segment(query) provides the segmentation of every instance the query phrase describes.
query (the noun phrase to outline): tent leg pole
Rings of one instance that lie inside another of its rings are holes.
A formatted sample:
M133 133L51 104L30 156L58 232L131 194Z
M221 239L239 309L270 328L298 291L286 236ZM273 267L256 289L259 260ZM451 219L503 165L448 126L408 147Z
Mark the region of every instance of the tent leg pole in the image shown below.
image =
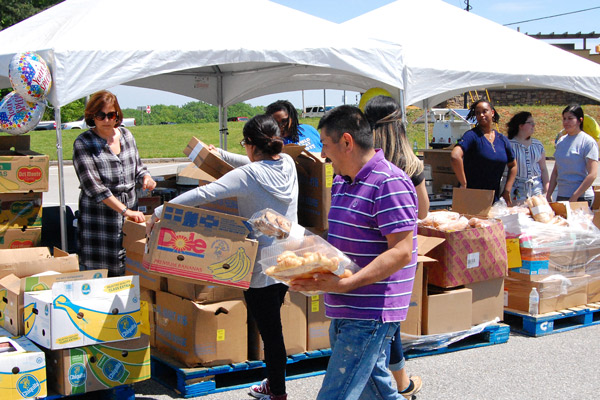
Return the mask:
M64 177L64 171L63 169L64 165L63 161L61 121L60 112L60 107L56 107L54 112L56 125L56 142L58 166L59 197L60 205L59 210L61 238L61 249L68 252L67 243L66 209L65 202Z
M401 89L399 89L399 101L401 109L402 115L401 115L403 127L405 132L408 132L407 127L407 121L406 106L404 96L404 91Z
M429 128L428 121L429 101L430 100L426 99L424 100L425 118L424 122L425 126L425 148L428 149L429 147Z

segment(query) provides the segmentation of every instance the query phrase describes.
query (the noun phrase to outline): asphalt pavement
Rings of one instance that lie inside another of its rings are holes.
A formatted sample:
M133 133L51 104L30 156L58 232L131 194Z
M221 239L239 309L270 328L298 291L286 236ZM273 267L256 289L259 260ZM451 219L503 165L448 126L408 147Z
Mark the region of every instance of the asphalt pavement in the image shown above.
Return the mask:
M407 363L408 373L422 376L424 383L418 399L477 400L529 399L534 400L597 399L600 391L600 324L536 338L512 334L507 343L457 351L452 353L410 359ZM311 400L316 398L323 377L320 375L288 381L289 400ZM182 397L171 388L166 388L152 379L135 385L136 399L175 399ZM76 210L79 192L78 181L72 166L64 165L65 204ZM153 175L175 173L179 167L189 162L180 159L146 163ZM50 191L44 194L44 206L59 205L57 166L52 166L50 170ZM198 397L205 400L231 400L250 399L245 388ZM549 171L553 169L553 161L548 160ZM597 322L600 315L595 313Z

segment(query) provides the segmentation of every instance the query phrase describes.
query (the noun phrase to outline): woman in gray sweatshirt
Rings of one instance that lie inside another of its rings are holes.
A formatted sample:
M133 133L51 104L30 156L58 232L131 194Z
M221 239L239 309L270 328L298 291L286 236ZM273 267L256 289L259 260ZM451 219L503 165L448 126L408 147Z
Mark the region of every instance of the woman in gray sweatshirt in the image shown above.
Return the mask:
M270 208L285 216L290 222L297 222L298 183L295 163L289 155L282 153L283 142L277 122L271 116L259 115L249 120L243 128L243 139L241 143L248 155L244 156L218 149L223 159L236 168L216 181L184 193L169 202L190 206L196 206L231 197L237 197L240 216L249 218L256 212L266 208ZM277 282L263 273L259 261L262 248L271 244L276 239L260 234L257 256L249 289L244 294L250 315L255 319L264 343L265 362L267 367L267 378L259 385L255 385L250 388L250 395L259 398L283 400L287 398L285 384L286 351L282 331L280 309L287 291L287 286ZM157 208L148 224L150 228L159 218L162 212L162 206Z

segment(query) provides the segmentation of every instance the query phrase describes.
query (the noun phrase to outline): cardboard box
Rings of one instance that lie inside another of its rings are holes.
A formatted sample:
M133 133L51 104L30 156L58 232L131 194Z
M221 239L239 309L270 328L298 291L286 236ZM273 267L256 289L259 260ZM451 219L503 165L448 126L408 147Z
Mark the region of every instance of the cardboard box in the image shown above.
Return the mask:
M194 137L192 137L183 152L194 164L214 178L217 179L234 169L232 166L223 160L217 150L209 150L206 144Z
M423 268L424 270L423 262L419 262L417 265L411 297L408 312L405 320L401 322L400 327L402 333L414 336L420 336L421 334L423 301Z
M23 294L27 291L33 291L46 290L50 289L55 282L66 282L78 280L89 279L106 278L107 274L107 269L94 270L48 275L33 277L19 278L13 274L0 278L0 326L7 330L14 335L20 335L24 334L23 323Z
M46 351L48 362L48 380L50 387L62 395L78 394L107 389L118 386L131 384L151 378L149 337L144 335L137 339L80 347L76 348L51 351Z
M529 312L529 294L534 286L539 294L539 313L541 314L586 304L587 300L588 284L589 276L585 276L541 281L529 281L514 279L508 276L505 280L505 296L506 300L505 307L516 310L525 312Z
M423 322L422 331L424 335L440 334L471 329L472 317L472 293L471 289L465 288L450 290L446 290L429 286L423 302Z
M3 229L29 227L42 227L42 193L8 193L0 195L0 227Z
M23 135L21 136L0 136L0 193L15 193L44 192L48 191L49 169L49 157L30 150L30 135Z
M31 248L0 249L0 278L10 274L13 274L20 278L34 275L48 271L53 271L62 273L67 272L75 272L79 271L79 262L77 254L69 254L57 248L54 249L54 256L51 255L48 247L33 247Z
M452 168L451 159L451 150L445 149L422 149L423 157L423 163L431 166L432 173L438 172L450 174L455 174Z
M600 276L596 275L592 275L589 279L588 284L587 299L587 303L589 303L600 302Z
M445 192L444 187L448 185L454 187L459 187L459 182L456 176L453 172L432 172L432 190L433 194L440 194L443 192Z
M146 215L152 215L155 209L157 208L162 204L160 196L150 196L146 197L138 197L138 211L139 211Z
M304 146L289 144L285 146L283 151L293 157L296 163L299 187L298 208L298 223L303 226L308 227L313 227L323 230L328 229L328 215L331 204L331 189L334 175L332 165L323 158L316 154L304 150Z
M208 304L203 305L165 292L158 292L156 295L157 307L156 333L157 349L179 360L187 366L192 367L199 365L207 366L222 365L247 361L247 344L246 307L243 301L237 300Z
M28 339L24 337L10 337L8 332L0 328L0 341L3 347L8 347L12 350L0 353L0 396L3 400L39 398L45 398L47 394L46 363L44 353Z
M29 339L46 348L51 350L84 346L99 343L138 338L140 334L139 326L141 317L139 279L136 275L110 278L55 283L50 290L24 293L24 318L25 334Z
M232 300L239 300L244 299L243 290L238 288L220 285L202 285L184 281L178 279L168 278L167 281L167 291L172 294L194 301L202 303L208 303Z
M144 255L144 266L151 271L164 276L178 276L192 280L226 285L245 289L249 286L259 241L246 238L250 231L245 218L191 207L166 203L160 220L155 226L149 241L149 253Z
M325 316L324 294L319 295L305 296L306 308L307 332L307 342L306 347L307 351L320 350L330 348L329 329L331 320Z
M487 190L463 188L454 188L453 191L452 210L461 214L472 216L487 217L492 206L494 198L494 190Z
M430 263L428 277L430 283L437 286L446 288L455 287L469 283L477 282L507 276L507 256L505 236L502 222L495 220L489 220L491 226L483 228L474 228L451 232L444 232L428 227L418 227L418 233L423 236L444 238L445 242L424 254L436 260Z
M501 322L503 320L504 310L504 278L497 278L491 280L468 284L464 286L472 290L472 325L476 325L494 320L497 316Z
M142 321L140 325L140 333L149 337L150 345L151 346L155 347L156 343L155 341L156 337L155 333L156 329L156 292L145 288L140 288L140 309L142 316Z
M184 169L180 171L178 177L195 180L197 182L197 186L202 186L215 181L216 179L190 162ZM229 198L223 199L204 204L200 208L218 212L235 215L239 215L238 204L237 197L233 197Z
M307 348L307 326L306 305L307 297L301 293L287 292L280 311L285 346L287 355L292 355L306 352ZM264 360L264 345L255 321L248 315L248 358L252 360Z
M147 270L143 265L143 260L144 256L142 253L126 252L125 268L125 275L132 276L134 275L139 277L140 286L157 292L162 290L163 291L167 291L167 278L158 275Z
M41 228L19 228L15 229L8 229L1 233L0 234L0 249L10 249L34 247L39 246L41 241Z

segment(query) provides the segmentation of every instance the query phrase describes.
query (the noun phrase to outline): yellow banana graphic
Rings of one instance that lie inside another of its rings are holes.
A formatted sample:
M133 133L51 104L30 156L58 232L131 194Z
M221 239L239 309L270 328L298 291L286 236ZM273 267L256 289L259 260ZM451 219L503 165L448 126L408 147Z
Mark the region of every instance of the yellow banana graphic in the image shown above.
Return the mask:
M33 312L36 307L36 303L30 303L30 304L25 305L23 315L24 321L25 337L29 334L35 323L36 317L36 313Z
M9 180L7 178L1 177L0 178L0 186L4 187L7 190L5 191L11 192L19 189L19 184Z
M8 300L7 297L7 289L0 289L0 326L4 326L5 314L5 309L7 305Z
M132 312L111 314L98 311L82 307L72 303L66 296L60 295L54 301L54 310L63 310L67 313L73 324L82 334L96 341L115 341L132 338L140 335L138 326L140 319L140 311L138 310Z
M246 254L244 248L240 247L236 252L224 260L208 266L208 267L216 278L220 280L229 280L233 282L237 282L243 279L250 269L251 262L249 258Z
M146 347L145 352L139 352L145 357L140 364L129 364L124 362L124 358L120 353L118 357L110 357L100 351L99 346L87 346L83 348L88 355L88 364L93 374L97 380L107 387L112 387L124 384L128 384L147 379L149 379L151 374L150 365L150 348ZM90 361L91 356L95 357L95 362Z
M148 346L143 347L135 349L124 349L111 347L109 343L91 346L96 348L99 352L109 357L115 358L121 360L125 364L137 365L140 364L150 364L150 347ZM126 353L126 356L123 354Z
M42 282L38 282L38 283L32 286L29 291L35 291L48 290L49 288L46 284Z

